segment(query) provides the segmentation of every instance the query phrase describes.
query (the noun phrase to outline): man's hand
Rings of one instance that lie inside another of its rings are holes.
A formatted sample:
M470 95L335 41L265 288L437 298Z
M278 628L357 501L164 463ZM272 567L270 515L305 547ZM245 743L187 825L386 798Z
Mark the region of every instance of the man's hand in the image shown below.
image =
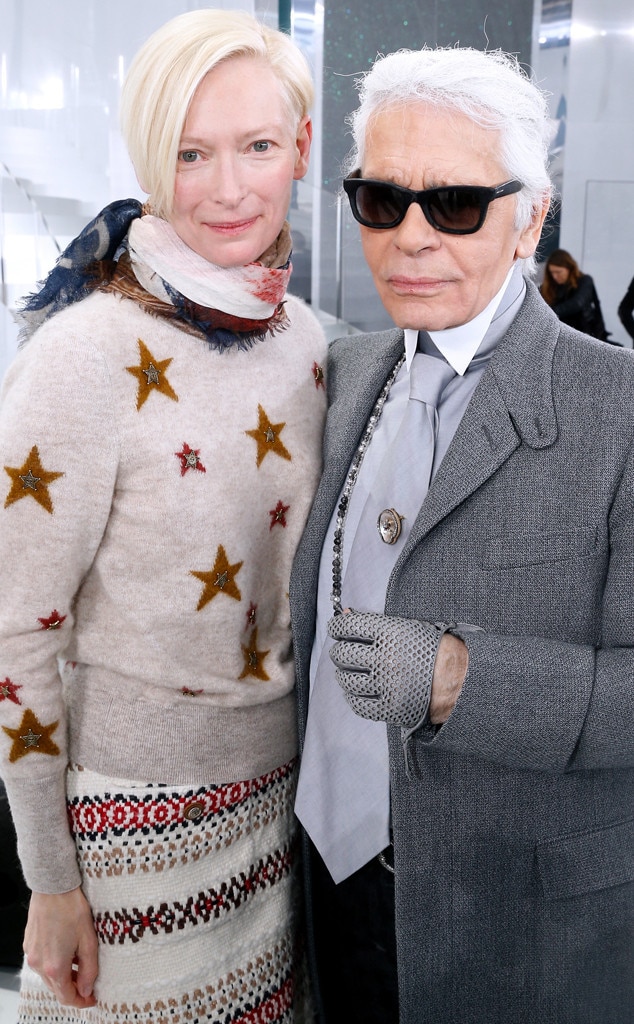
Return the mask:
M351 610L330 620L327 633L336 641L329 652L336 669L337 682L342 686L346 699L355 712L365 718L389 722L407 730L415 729L425 721L428 711L439 644L452 624L424 622L370 613L360 613ZM458 660L452 644L443 656L442 680L435 709L436 721L443 721L442 714L448 716L453 692L457 689L455 677ZM453 638L459 646L465 647L459 639Z
M62 894L50 894L32 893L24 940L24 949L29 967L41 976L60 1004L82 1008L93 1006L97 1003L93 993L93 987L98 971L98 942L89 905L81 888Z

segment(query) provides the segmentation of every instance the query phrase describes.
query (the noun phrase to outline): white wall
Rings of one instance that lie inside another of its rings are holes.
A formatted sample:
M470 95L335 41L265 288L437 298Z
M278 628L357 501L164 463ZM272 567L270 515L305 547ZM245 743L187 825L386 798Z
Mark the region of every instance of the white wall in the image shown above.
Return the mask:
M98 210L113 199L141 195L120 139L117 122L120 82L133 54L154 29L179 12L208 5L196 0L37 0L0 0L0 255L2 271L0 313L0 377L15 349L16 329L7 310L43 276L57 256L50 233L62 248ZM573 0L571 46L552 50L534 50L537 76L542 86L552 92L554 101L565 91L567 102L566 140L557 169L562 183L562 217L560 241L596 279L608 327L622 344L630 343L616 316L617 305L634 273L634 8L632 0ZM217 0L216 5L231 9L249 9L275 25L278 0ZM301 184L301 197L310 196L298 214L306 219L306 238L318 241L319 228L304 211L320 207L310 199L311 183ZM318 82L321 78L321 53L311 53ZM310 12L304 12L303 32L310 46ZM321 209L322 226L335 216L334 208ZM317 131L329 129L319 123L321 105L319 96L315 108ZM295 0L294 9L319 9L305 0ZM535 31L537 36L542 0L536 0ZM312 42L318 48L321 38L315 28ZM406 8L413 0L396 0Z
M619 321L616 310L634 274L634 4L629 0L573 0L572 33L568 73L568 116L563 171L561 246L573 254L583 269L594 277L601 300L607 326L616 339L629 346L631 342Z
M193 0L33 0L0 0L0 254L2 271L0 313L0 378L15 350L17 331L9 311L20 297L34 289L58 256L51 234L62 249L95 214L111 200L131 196L143 199L118 131L118 99L122 78L138 46L161 24L184 11L210 5ZM266 15L278 5L267 0L214 0L214 6Z

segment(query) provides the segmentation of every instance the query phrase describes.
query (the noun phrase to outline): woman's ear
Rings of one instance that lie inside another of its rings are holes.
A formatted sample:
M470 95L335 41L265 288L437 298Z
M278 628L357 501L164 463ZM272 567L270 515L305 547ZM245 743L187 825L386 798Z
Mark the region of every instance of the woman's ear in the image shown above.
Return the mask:
M312 121L308 114L300 122L297 130L296 141L296 149L297 153L293 176L295 180L303 178L308 171L310 150L312 139L313 130Z

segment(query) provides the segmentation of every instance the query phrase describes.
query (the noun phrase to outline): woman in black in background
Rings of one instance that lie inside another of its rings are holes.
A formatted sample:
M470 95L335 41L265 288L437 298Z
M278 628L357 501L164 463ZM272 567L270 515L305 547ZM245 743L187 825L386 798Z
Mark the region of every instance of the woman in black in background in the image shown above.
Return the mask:
M597 292L592 277L582 272L576 261L569 252L563 249L557 249L550 254L546 263L544 277L540 290L544 299L557 315L561 321L585 333L604 341L609 341L609 333L606 329Z

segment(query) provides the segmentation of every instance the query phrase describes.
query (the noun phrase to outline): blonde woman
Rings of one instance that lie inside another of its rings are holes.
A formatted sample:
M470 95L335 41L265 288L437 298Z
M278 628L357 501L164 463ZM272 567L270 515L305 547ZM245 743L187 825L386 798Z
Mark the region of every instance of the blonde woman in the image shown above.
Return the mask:
M0 766L17 830L22 868L31 892L19 1021L149 1021L302 1020L303 1002L296 888L296 841L292 813L297 751L288 596L290 565L319 474L324 395L325 340L312 312L286 292L293 263L287 214L293 181L306 174L310 150L312 85L306 61L289 38L245 14L205 9L178 16L151 36L132 62L122 94L122 129L147 204L128 199L108 206L68 248L38 294L24 302L22 347L7 373L0 408L1 503L0 542Z

